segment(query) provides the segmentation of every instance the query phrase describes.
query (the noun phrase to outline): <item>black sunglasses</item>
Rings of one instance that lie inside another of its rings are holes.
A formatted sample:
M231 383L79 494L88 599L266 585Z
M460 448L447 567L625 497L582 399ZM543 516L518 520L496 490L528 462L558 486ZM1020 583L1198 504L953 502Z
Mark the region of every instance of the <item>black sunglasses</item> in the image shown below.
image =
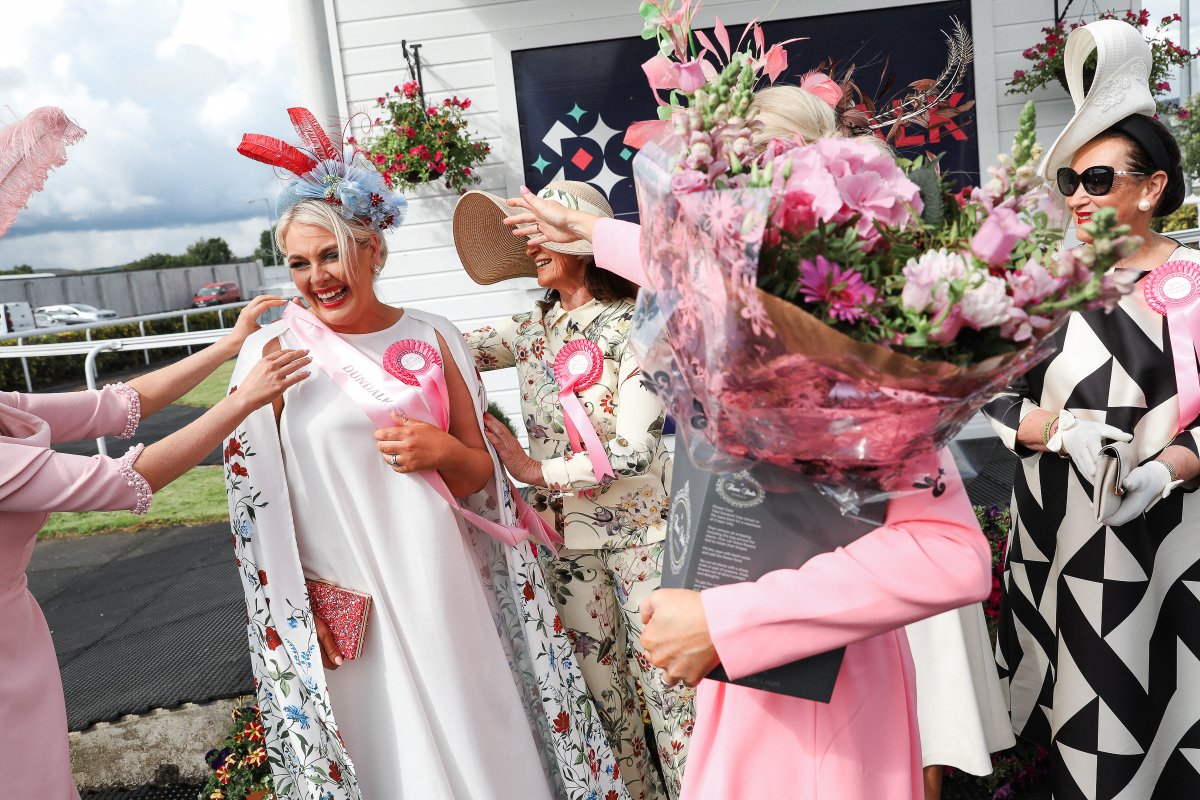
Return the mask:
M1110 192L1116 175L1136 175L1143 176L1148 173L1134 171L1116 170L1110 166L1092 166L1079 173L1068 167L1062 167L1057 170L1056 180L1059 191L1065 196L1073 196L1081 184L1088 195L1095 196L1103 196Z

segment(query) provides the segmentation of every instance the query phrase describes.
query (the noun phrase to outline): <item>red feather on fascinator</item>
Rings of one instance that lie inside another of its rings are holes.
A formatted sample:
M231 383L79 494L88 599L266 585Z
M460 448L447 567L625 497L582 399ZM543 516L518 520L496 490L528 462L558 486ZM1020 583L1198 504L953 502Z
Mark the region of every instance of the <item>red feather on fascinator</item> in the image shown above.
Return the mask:
M8 231L18 212L33 193L42 189L51 169L62 166L66 161L66 146L80 141L87 133L68 118L62 110L55 107L41 107L29 113L26 117L0 130L0 237Z
M266 135L246 133L237 148L237 152L256 161L285 169L298 177L312 170L318 164L312 157L290 144Z
M301 107L288 108L288 115L298 134L301 142L320 160L343 160L341 149L334 145L327 133L309 110Z

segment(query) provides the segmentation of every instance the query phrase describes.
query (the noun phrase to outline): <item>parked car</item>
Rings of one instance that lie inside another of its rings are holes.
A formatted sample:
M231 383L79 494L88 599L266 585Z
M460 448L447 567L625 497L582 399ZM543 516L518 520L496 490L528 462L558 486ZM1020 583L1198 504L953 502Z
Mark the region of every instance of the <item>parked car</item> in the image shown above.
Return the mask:
M118 314L110 309L100 309L88 304L80 303L69 303L65 304L53 305L38 308L35 312L47 315L57 324L77 324L102 321L117 318Z
M36 327L52 327L57 324L51 316L39 310L34 312L34 319Z
M204 285L197 290L193 299L193 307L199 308L241 301L240 288L236 282L219 282Z

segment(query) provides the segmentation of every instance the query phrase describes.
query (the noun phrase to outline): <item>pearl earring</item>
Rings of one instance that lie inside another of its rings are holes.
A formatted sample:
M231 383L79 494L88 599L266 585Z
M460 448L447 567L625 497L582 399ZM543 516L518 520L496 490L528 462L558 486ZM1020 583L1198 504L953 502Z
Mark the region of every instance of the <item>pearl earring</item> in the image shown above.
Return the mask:
M1151 210L1151 203L1147 200L1144 199L1138 202L1137 207L1140 211L1147 212Z

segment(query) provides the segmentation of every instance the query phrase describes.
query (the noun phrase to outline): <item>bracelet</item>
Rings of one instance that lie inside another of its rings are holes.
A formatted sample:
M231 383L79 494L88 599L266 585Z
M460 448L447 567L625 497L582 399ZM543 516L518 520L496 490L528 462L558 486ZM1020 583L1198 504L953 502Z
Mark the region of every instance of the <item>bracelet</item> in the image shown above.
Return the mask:
M1171 482L1175 482L1179 480L1177 472L1174 466L1170 463L1160 458L1155 460L1156 462L1162 464L1167 470L1169 474Z
M1051 430L1056 422L1059 420L1059 416L1056 415L1049 418L1044 424L1042 430L1042 435L1043 445L1048 445L1051 437Z

